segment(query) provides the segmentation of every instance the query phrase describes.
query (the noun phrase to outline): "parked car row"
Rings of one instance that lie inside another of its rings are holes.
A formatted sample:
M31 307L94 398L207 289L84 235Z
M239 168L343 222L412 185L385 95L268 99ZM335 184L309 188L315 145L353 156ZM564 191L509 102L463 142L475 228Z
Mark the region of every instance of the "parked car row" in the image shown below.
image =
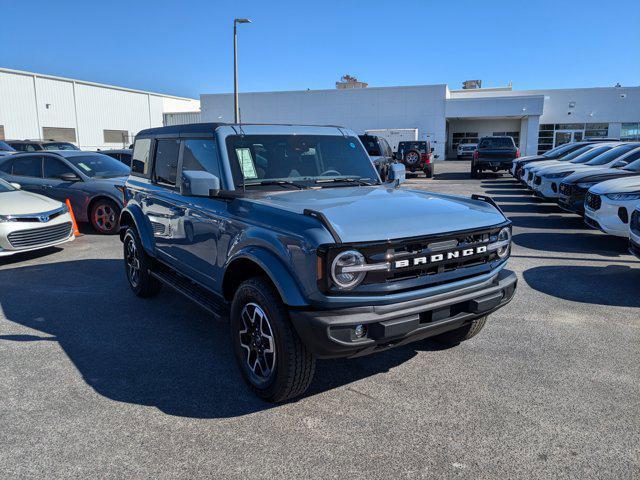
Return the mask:
M631 245L630 249L637 257L640 253L639 239L640 235L640 142L600 141L586 141L563 145L542 155L526 157L513 161L510 173L539 197L556 201L563 210L583 216L586 224L605 233L630 239Z

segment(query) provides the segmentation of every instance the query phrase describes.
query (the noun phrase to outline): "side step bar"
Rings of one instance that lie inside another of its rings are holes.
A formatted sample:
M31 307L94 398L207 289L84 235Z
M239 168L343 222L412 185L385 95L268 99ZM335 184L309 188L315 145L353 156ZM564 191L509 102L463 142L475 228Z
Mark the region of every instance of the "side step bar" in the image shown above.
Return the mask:
M229 312L228 303L210 291L170 268L159 262L155 262L154 266L150 271L151 275L162 283L172 288L186 297L214 316L218 320L228 320Z

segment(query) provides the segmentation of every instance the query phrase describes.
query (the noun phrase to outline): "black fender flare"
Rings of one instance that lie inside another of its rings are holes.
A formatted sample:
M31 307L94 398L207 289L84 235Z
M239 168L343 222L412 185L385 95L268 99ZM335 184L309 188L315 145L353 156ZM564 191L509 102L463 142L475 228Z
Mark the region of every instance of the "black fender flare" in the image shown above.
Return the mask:
M155 242L152 227L139 206L135 204L130 204L121 209L120 220L120 236L121 242L124 238L124 235L127 227L132 226L136 229L140 238L143 247L146 253L151 257L155 257Z
M229 280L229 268L238 260L248 260L258 265L267 275L278 291L282 300L287 306L294 307L304 307L309 305L302 292L298 283L289 270L279 258L276 254L264 248L252 246L239 251L229 259L225 267L222 279L222 288L224 292L225 282Z

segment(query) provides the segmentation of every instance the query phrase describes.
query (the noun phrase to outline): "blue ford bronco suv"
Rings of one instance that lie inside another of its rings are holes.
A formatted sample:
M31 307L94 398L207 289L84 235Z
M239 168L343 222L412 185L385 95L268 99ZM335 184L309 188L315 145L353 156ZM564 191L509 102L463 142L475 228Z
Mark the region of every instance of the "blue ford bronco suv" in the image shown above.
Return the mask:
M317 358L357 357L429 337L451 346L477 335L490 314L510 301L516 288L516 274L505 269L511 243L511 224L490 198L451 196L398 187L404 179L404 165L392 164L389 183L382 183L357 135L345 128L335 126L200 124L150 128L136 135L131 174L124 189L125 203L120 220L126 275L132 291L140 297L153 297L163 284L172 287L220 319L228 319L235 356L244 379L259 397L277 403L303 394L311 382Z

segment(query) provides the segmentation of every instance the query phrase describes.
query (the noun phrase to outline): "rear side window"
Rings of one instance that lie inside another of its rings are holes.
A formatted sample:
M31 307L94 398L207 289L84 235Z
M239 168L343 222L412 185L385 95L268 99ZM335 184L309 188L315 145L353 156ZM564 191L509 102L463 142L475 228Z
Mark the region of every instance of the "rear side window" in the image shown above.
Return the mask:
M147 176L149 172L149 163L151 140L146 138L136 140L135 143L133 155L131 163L131 170L132 174L136 174L142 176Z
M42 164L42 156L32 156L13 160L13 175L29 177L33 177L40 178L42 174L41 166Z
M482 139L479 148L494 148L498 149L515 148L515 145L513 139L505 137L491 137Z
M155 181L158 183L175 186L176 182L179 148L179 142L177 139L157 140L155 158Z
M0 163L0 171L5 172L3 173L11 174L12 170L12 166L13 162L10 160L11 161L6 161L2 163Z
M189 139L184 141L182 171L206 171L220 178L221 177L217 145L215 141L211 139Z

